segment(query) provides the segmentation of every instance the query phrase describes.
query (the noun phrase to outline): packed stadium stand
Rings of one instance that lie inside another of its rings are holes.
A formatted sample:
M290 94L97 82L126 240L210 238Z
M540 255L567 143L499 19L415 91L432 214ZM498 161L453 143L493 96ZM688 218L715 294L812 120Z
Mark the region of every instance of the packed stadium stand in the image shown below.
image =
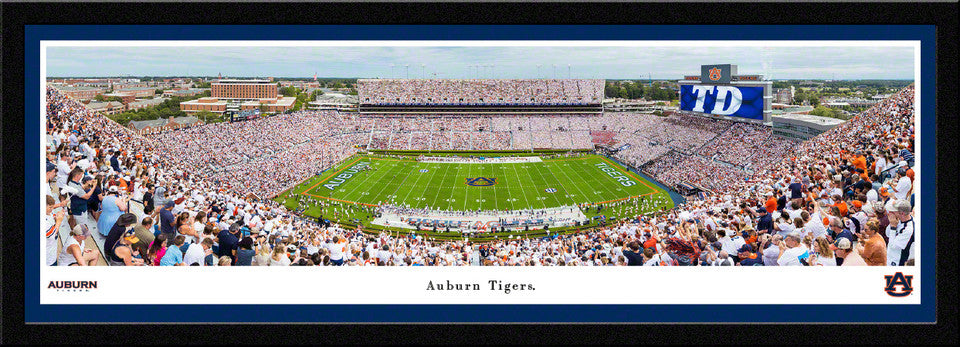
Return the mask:
M571 114L582 113L601 114L604 88L604 80L592 79L474 79L468 80L446 79L359 79L357 85L359 104L358 112L362 115L395 116L450 114L468 115L529 114Z

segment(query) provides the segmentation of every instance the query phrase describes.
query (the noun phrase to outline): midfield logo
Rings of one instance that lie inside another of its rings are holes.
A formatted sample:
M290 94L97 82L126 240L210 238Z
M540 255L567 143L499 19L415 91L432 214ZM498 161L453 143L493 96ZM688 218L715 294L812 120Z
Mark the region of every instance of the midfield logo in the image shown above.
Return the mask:
M475 178L466 178L466 184L470 186L492 186L497 184L496 178L477 177Z
M912 285L912 275L908 276L904 276L902 272L898 272L893 275L885 275L886 285L884 289L888 295L895 297L904 297L911 294L913 290ZM901 287L901 291L897 291L897 286Z
M721 69L717 68L713 68L709 70L709 79L712 81L716 81L721 79Z

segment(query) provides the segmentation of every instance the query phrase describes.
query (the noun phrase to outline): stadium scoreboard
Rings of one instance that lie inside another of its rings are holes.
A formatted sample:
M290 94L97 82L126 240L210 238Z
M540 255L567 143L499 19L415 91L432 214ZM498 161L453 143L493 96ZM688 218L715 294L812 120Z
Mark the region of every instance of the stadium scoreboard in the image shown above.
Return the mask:
M688 75L678 81L679 89L680 110L716 118L738 121L757 123L769 123L772 110L772 81L765 81L762 75L738 75L738 66L731 64L715 64L711 65L701 65L700 75Z

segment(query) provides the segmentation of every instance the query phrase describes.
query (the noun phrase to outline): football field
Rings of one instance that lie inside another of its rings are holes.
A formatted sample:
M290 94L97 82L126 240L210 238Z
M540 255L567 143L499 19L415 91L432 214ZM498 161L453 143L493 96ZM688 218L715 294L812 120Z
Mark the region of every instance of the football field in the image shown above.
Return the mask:
M545 159L541 162L507 163L444 163L422 162L406 159L366 156L356 156L291 190L289 196L299 195L341 204L373 206L385 203L410 207L449 210L503 210L536 209L584 204L590 205L614 202L639 197L651 197L659 193L669 201L669 196L662 189L604 157L596 155L586 155L581 157Z

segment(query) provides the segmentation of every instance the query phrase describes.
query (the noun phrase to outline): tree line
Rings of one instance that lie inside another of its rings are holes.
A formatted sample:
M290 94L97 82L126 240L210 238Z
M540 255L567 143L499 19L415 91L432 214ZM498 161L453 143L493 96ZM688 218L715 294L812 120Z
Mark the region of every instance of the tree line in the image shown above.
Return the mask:
M637 99L643 98L647 100L664 100L669 101L678 99L678 93L674 90L664 87L663 82L655 82L643 83L639 81L607 81L605 86L604 93L605 97L610 98Z

